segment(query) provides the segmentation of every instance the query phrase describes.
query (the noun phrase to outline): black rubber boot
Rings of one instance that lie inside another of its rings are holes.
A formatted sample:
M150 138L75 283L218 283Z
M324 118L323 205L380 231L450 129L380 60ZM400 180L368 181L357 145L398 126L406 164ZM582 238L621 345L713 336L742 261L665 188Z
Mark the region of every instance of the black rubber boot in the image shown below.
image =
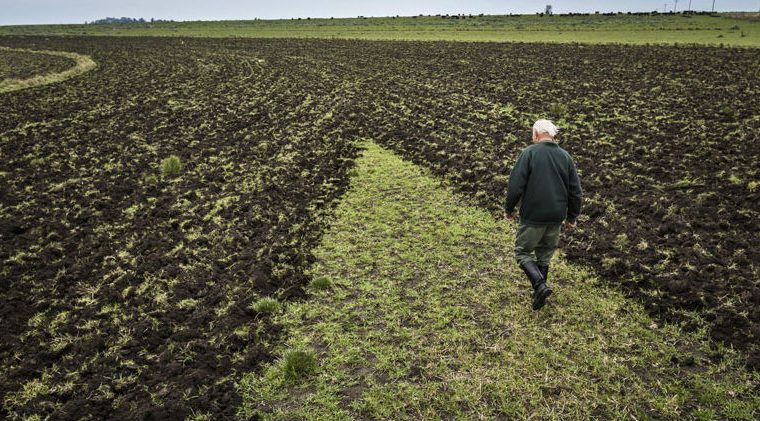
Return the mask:
M545 301L553 292L551 288L547 285L543 276L539 268L535 262L528 262L520 265L523 270L530 280L534 290L533 297L533 310L538 310L545 305Z
M543 277L545 282L548 282L548 279L549 265L547 265L537 264L538 267Z

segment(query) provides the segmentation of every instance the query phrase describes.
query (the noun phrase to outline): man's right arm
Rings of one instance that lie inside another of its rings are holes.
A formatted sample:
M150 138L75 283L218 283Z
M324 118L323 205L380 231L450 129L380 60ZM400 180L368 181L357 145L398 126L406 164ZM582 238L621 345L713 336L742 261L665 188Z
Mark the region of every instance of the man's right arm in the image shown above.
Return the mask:
M568 208L567 221L573 224L581 213L582 199L583 194L579 176L578 176L576 168L572 158L570 159L569 180L569 187Z
M523 152L519 156L511 172L508 184L507 195L504 208L506 213L510 214L513 213L517 204L524 193L529 174L529 158L527 153Z

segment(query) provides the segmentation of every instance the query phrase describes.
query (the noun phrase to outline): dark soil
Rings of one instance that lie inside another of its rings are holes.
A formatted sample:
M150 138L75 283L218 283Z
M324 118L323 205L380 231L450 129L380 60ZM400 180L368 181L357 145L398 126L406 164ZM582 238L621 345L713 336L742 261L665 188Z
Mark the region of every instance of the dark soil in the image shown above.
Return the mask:
M26 79L35 76L62 72L77 65L75 61L69 58L44 54L38 54L16 51L6 51L0 50L0 80L7 79Z
M2 267L0 326L0 393L4 415L22 416L37 413L59 419L183 419L190 414L213 414L213 419L232 418L240 401L233 384L240 376L272 358L269 352L280 328L250 307L258 297L273 296L284 301L302 296L312 250L323 228L323 216L346 187L346 173L356 153L350 102L333 94L343 76L326 66L316 69L298 56L309 52L310 46L289 42L287 58L278 44L225 41L52 39L43 47L89 53L100 65L92 74L48 87L5 95L0 105L0 140L2 203L0 218L0 256ZM184 168L177 178L162 177L158 163L171 153L180 156ZM51 388L27 401L18 391L36 378ZM3 39L4 44L38 48L38 40Z
M249 307L261 295L287 300L302 297L312 253L334 204L347 185L357 139L368 136L431 169L498 216L511 164L529 140L533 120L548 115L565 128L560 141L576 158L588 198L579 231L564 238L568 256L592 265L605 281L617 284L664 321L688 321L685 309L706 318L713 338L746 350L749 366L757 369L760 356L760 296L757 243L760 190L749 183L758 181L760 85L760 53L754 50L712 48L291 40L223 40L168 38L5 38L0 44L15 47L65 50L91 55L99 65L95 71L59 84L3 95L0 104L0 250L3 304L0 314L0 415L22 416L37 413L57 419L184 419L187 414L211 414L213 419L231 418L240 402L233 385L242 373L269 361L279 327ZM181 158L184 170L175 178L161 176L158 162L173 153ZM19 392L34 380L48 387L28 400Z

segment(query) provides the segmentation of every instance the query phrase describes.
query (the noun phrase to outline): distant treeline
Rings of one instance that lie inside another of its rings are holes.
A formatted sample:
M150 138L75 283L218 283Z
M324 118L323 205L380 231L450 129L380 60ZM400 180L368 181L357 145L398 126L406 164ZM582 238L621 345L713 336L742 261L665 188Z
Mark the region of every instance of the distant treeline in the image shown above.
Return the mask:
M173 22L175 20L168 20L156 19L152 18L149 20L142 18L136 19L138 18L123 17L119 18L113 17L108 17L106 18L97 20L89 22L85 22L85 24L122 24L145 23Z

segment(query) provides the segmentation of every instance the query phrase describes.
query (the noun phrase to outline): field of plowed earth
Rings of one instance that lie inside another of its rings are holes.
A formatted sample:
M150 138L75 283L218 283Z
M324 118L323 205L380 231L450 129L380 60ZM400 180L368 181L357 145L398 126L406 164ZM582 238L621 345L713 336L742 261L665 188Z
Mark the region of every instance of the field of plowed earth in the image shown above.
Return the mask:
M31 54L27 52L5 49L0 49L0 80L7 79L24 79L35 75L59 72L63 71L75 65L74 61L65 57L55 56L44 54Z
M93 57L97 69L61 83L0 95L0 296L0 394L3 416L50 415L55 419L106 418L165 419L212 413L217 419L232 416L241 402L234 389L241 375L271 361L279 327L271 321L264 297L285 301L303 296L312 255L332 208L345 189L361 137L367 137L444 177L474 202L498 215L511 164L528 141L534 118L553 117L562 128L561 143L575 156L587 195L585 215L564 245L569 258L587 264L604 280L643 302L654 317L708 331L713 338L743 350L750 368L760 367L760 295L757 240L760 229L760 138L760 50L700 47L613 46L231 39L39 37L2 37L0 45L17 48L70 51ZM182 168L175 174L162 172L161 161L171 155L178 156Z

